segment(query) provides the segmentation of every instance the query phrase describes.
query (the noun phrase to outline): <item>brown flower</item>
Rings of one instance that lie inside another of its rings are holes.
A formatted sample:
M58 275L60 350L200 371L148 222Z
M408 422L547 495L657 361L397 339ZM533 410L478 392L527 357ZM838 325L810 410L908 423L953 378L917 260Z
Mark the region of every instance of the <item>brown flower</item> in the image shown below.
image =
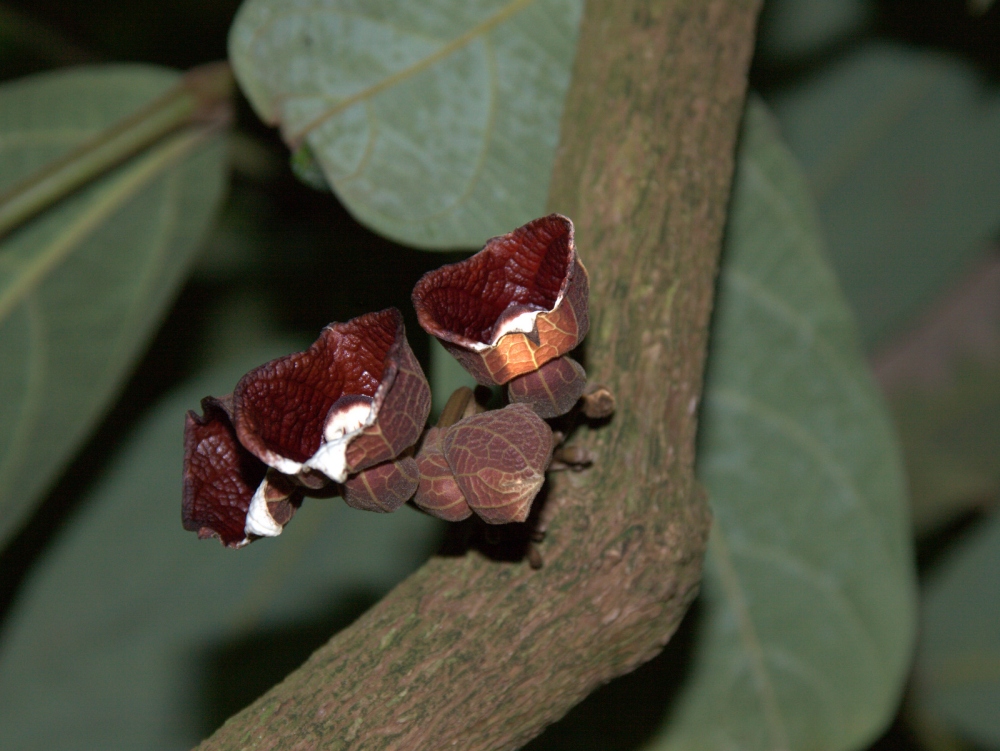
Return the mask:
M412 297L421 327L437 338L481 384L498 386L521 374L528 373L575 348L587 333L589 322L587 303L589 291L588 274L577 256L573 240L573 224L568 218L555 214L535 220L503 236L492 238L480 252L464 261L439 268L424 275L415 286Z
M279 358L248 372L238 383L233 395L233 419L240 442L263 462L285 474L300 476L307 484L317 471L334 482L343 482L349 474L394 458L418 440L430 410L430 388L407 342L400 312L393 308L327 326L314 344L306 351Z
M197 530L202 537L216 535L229 547L239 547L260 536L278 536L300 502L306 488L318 489L332 482L345 483L345 498L369 486L382 494L370 503L384 511L407 500L395 498L406 489L402 477L416 490L416 464L411 457L402 472L387 472L384 468L400 469L392 462L419 439L430 409L430 387L407 342L400 313L392 308L328 326L307 350L274 360L245 374L231 397L203 399L204 416L188 413L185 435L183 521L186 529ZM373 472L349 484L370 467Z

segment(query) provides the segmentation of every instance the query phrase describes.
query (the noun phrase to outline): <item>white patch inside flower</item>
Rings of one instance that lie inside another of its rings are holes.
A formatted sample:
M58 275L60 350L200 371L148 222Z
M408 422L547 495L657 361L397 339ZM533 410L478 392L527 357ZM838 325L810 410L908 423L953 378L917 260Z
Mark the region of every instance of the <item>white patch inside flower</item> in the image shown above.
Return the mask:
M375 418L372 401L364 400L355 403L338 410L333 414L324 429L324 442L312 457L305 463L307 467L318 470L335 482L342 482L346 479L348 472L346 465L346 449L352 439L373 423Z
M304 466L303 464L279 455L272 453L272 460L266 463L277 471L287 475L294 475L300 472Z
M471 349L477 352L481 352L489 349L495 346L504 335L512 333L529 333L534 330L536 319L539 314L547 311L539 310L534 311L527 311L505 321L496 329L491 343L474 342L469 345Z
M275 537L281 534L283 527L275 522L268 510L265 492L268 484L266 478L259 485L252 498L247 514L245 525L245 533L265 537Z

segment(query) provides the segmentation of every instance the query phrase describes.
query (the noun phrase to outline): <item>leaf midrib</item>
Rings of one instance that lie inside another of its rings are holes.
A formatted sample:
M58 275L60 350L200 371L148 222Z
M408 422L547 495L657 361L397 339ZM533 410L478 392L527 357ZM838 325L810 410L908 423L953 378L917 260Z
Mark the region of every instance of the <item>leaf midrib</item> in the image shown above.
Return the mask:
M726 535L717 519L711 532L714 544L709 546L709 553L715 562L724 593L736 616L738 632L749 658L751 672L756 682L762 711L770 740L770 746L776 751L786 751L790 749L788 731L778 703L776 693L766 666L763 646L749 612L749 607L743 595L743 585L730 557Z
M731 545L731 554L746 559L754 559L763 564L769 564L772 568L781 569L787 575L807 583L816 591L824 594L829 607L839 612L842 622L852 627L866 654L866 660L869 665L876 665L881 673L881 681L887 685L890 679L879 652L877 639L859 611L856 603L852 601L836 578L823 572L815 563L804 560L776 544L770 544L751 538Z
M29 333L28 342L29 351L26 364L27 382L21 400L21 409L13 426L5 426L5 430L12 431L8 450L0 453L0 505L5 504L5 499L10 497L11 487L9 476L11 469L19 463L27 446L27 438L30 433L30 426L35 418L42 403L43 386L47 380L48 360L44 333L46 328L42 312L37 303L37 298L32 297L27 300L26 310Z
M369 99L401 82L418 74L480 37L536 1L537 0L513 0L508 5L429 55L410 66L402 69L373 85L339 101L330 107L296 131L288 133L287 138L292 144L298 144L312 131L331 118L360 102Z
M106 189L103 194L89 206L49 245L34 255L9 286L0 291L0 321L4 320L46 277L78 248L85 239L155 177L181 159L208 137L209 129L200 128L188 130L172 137L156 148L139 164Z

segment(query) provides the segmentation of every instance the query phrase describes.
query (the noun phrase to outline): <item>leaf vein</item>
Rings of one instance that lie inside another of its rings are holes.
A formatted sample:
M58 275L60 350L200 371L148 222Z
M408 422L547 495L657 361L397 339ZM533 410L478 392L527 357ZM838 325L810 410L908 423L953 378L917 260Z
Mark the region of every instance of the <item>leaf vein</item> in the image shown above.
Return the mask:
M46 328L43 313L36 297L30 296L25 301L25 309L29 330L29 353L27 365L27 382L22 401L22 406L16 425L11 430L10 449L0 460L0 488L11 488L9 475L20 460L29 441L32 422L43 402L44 385L47 377L48 349L46 345Z
M724 284L744 293L777 319L786 323L789 327L798 331L801 338L809 342L830 365L830 370L836 373L838 379L849 386L844 393L855 402L860 402L860 397L857 378L845 365L843 357L838 356L835 349L824 335L818 331L812 323L800 315L783 300L769 290L748 274L738 269L724 271Z
M737 617L738 631L747 653L751 674L756 684L765 723L768 729L774 751L785 751L790 748L787 730L765 662L764 650L749 612L749 607L743 595L743 586L731 558L723 525L717 519L710 534L714 545L709 544L709 554L714 559L724 593Z
M492 29L536 1L534 0L514 0L500 10L446 44L438 50L413 64L391 75L359 92L341 100L288 136L290 142L297 143L324 122L358 102L372 97L422 72L470 43L478 37L483 36Z
M888 683L886 668L880 655L876 640L855 605L845 593L837 580L826 574L819 568L791 555L785 550L777 546L764 544L757 541L748 541L741 544L733 542L731 546L733 554L769 562L785 571L802 579L825 593L829 603L840 612L845 624L850 624L863 642L867 653L866 664L877 664L883 673L882 678Z
M873 530L879 541L881 550L892 550L880 525L871 513L868 500L860 491L852 478L828 447L805 426L760 401L726 388L716 388L706 395L706 401L720 408L743 412L771 425L814 458L832 480L839 484L864 520L867 529Z
M0 292L0 320L2 320L62 262L77 249L86 238L119 209L144 186L164 170L185 156L209 134L205 128L182 133L166 142L104 189L98 198L81 212L61 235L36 254L11 284Z

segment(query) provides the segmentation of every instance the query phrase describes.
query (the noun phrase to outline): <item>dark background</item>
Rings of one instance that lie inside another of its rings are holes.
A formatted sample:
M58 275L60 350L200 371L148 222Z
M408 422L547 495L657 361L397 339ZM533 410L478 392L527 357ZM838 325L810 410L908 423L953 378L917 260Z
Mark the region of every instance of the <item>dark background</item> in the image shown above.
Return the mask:
M420 274L458 256L416 251L393 244L357 224L333 196L299 184L287 167L287 150L273 130L263 126L241 98L234 142L232 183L220 226L259 239L249 247L212 240L119 401L20 535L0 553L0 639L4 637L3 621L17 605L31 574L61 529L73 521L84 492L106 468L115 449L151 406L204 365L206 352L230 335L222 321L246 316L271 334L309 340L324 324L395 304L403 309L414 348L426 367L429 347L405 301ZM226 34L238 4L232 0L175 0L167 3L138 0L92 0L86 3L34 0L0 4L0 76L6 80L67 65L116 61L149 62L181 69L226 57ZM887 0L875 3L868 22L825 37L800 51L773 53L763 43L752 65L751 85L767 99L802 83L872 39L892 40L914 48L931 49L970 63L992 90L1000 83L1000 7L981 15L970 14L965 3L940 0ZM196 714L197 734L207 733L298 665L310 652L377 600L381 592L363 587L336 600L309 620L278 628L265 627L204 648L204 687ZM657 729L671 696L683 674L698 613L696 606L664 654L635 672L600 689L529 748L632 750ZM925 572L984 514L985 503L963 510L918 540L918 569ZM886 750L920 747L903 711L874 748ZM761 20L765 33L775 11L769 3Z

